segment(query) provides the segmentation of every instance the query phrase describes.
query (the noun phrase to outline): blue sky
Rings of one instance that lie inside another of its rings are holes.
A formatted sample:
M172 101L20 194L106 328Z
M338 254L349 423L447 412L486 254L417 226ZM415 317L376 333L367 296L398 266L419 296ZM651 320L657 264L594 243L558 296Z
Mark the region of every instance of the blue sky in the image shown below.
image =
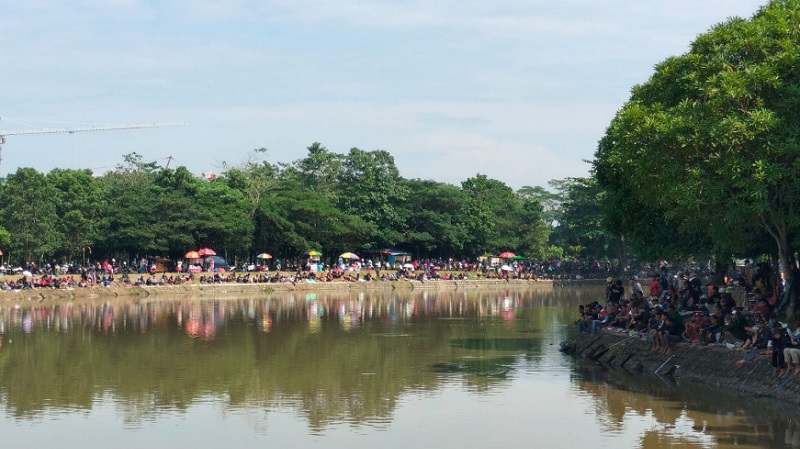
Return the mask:
M170 1L130 0L29 0L0 3L2 66L0 73L0 131L93 125L186 121L189 127L8 137L2 151L1 175L29 166L45 173L55 167L108 170L133 151L163 163L168 155L197 174L244 162L253 149L266 147L269 162L290 162L304 157L310 143L319 142L332 151L344 153L354 146L364 150L383 149L393 154L402 176L457 184L480 172L514 187L544 185L550 180L587 175L596 144L633 85L646 81L656 64L667 57L684 53L697 35L732 16L751 17L767 0L508 0L499 4L482 0L439 1L283 0Z

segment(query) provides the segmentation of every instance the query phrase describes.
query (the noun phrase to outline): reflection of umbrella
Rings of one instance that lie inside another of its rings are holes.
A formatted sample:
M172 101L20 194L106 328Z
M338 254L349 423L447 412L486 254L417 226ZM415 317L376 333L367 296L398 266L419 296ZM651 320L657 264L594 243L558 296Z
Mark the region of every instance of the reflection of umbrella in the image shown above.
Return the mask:
M267 253L262 253L255 256L259 259L271 259L274 257Z
M502 253L497 257L504 258L511 258L515 257L515 254L511 252L507 251Z
M310 256L320 256L323 254L319 251L315 250L312 250L308 252L309 257Z
M502 265L501 268L501 270L506 271L510 271L511 269L509 265Z
M201 257L199 253L196 251L190 251L186 253L184 257L187 259L197 259Z
M338 257L340 257L344 259L353 259L358 260L359 258L360 257L355 254L350 252L347 252L342 254Z
M203 248L197 251L198 255L203 257L208 256L212 256L216 255L216 252L209 248Z
M32 276L32 273L30 271L26 270L22 272L22 275L27 277Z

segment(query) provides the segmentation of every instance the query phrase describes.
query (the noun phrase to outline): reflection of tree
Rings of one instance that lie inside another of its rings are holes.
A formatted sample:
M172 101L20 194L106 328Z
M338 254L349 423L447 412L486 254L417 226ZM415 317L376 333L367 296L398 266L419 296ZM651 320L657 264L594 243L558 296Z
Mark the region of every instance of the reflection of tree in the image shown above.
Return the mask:
M513 364L513 355L541 353L542 335L530 329L549 324L533 293L485 292L414 293L401 297L383 292L360 294L356 297L320 293L313 302L291 297L231 300L130 302L111 305L67 304L59 306L0 309L8 343L0 350L0 390L5 408L18 417L36 416L40 411L53 408L90 409L97 398L110 397L127 423L135 423L160 412L186 410L197 401L225 397L230 408L248 410L290 408L307 417L310 426L318 431L331 422L376 423L389 421L399 400L406 392L439 389L443 383L454 381L478 393L507 383L502 373L485 369L481 372L440 373L431 368L437 363L464 360L503 360L499 369ZM358 327L347 330L340 324L342 315L357 321ZM515 319L503 326L501 312L513 307Z
M783 410L770 402L760 402L753 399L746 410L742 406L742 397L710 390L701 385L676 383L645 375L633 375L621 370L606 372L597 368L579 368L578 388L592 397L599 424L608 431L620 431L627 427L642 427L629 424L633 420L652 420L652 428L642 434L641 448L679 447L720 447L773 445L783 440L786 427L795 417L797 410Z

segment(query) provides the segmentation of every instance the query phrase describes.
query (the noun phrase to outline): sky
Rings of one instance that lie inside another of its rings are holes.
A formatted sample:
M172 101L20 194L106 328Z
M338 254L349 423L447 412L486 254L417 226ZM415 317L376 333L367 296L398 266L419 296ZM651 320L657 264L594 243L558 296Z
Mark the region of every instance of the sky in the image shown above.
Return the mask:
M123 155L137 152L146 161L185 166L194 173L215 172L246 162L256 148L267 148L267 161L289 163L306 157L308 146L317 141L332 152L385 150L392 154L402 177L428 179L457 185L480 173L517 189L525 185L546 187L549 180L588 176L596 145L618 109L628 100L632 86L648 81L657 62L687 52L692 40L730 17L750 18L767 0L508 0L497 3L480 0L260 0L72 0L0 2L0 133L45 128L76 128L147 123L186 122L187 126L129 130L7 136L0 163L0 177L27 166L45 173L55 168L89 168L100 174L122 162Z

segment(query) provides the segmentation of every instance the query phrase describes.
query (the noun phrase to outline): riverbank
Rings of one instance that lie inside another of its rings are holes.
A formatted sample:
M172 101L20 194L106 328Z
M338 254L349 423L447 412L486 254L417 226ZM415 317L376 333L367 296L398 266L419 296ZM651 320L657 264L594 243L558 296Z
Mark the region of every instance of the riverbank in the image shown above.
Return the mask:
M736 362L744 358L744 351L713 346L700 346L681 343L674 346L672 353L667 355L649 350L649 343L637 337L633 337L623 334L601 332L595 335L578 335L564 350L578 357L598 363L611 370L616 370L627 373L640 373L644 375L668 377L678 380L706 386L745 397L776 399L796 404L800 395L800 374L781 378L776 376L769 357L765 355L759 355L740 367Z
M203 284L196 282L168 285L144 286L130 286L116 282L110 286L79 287L68 289L39 288L20 290L9 290L0 292L0 301L22 300L26 301L69 300L85 298L142 297L150 297L183 295L217 297L221 295L234 294L266 294L299 291L312 293L317 292L373 291L384 290L473 290L481 288L522 288L534 286L553 286L553 280L512 280L488 279L458 280L440 280L420 281L403 279L403 280L385 282L381 281L351 282L340 281L307 283L308 282L248 283L224 282L225 283Z

